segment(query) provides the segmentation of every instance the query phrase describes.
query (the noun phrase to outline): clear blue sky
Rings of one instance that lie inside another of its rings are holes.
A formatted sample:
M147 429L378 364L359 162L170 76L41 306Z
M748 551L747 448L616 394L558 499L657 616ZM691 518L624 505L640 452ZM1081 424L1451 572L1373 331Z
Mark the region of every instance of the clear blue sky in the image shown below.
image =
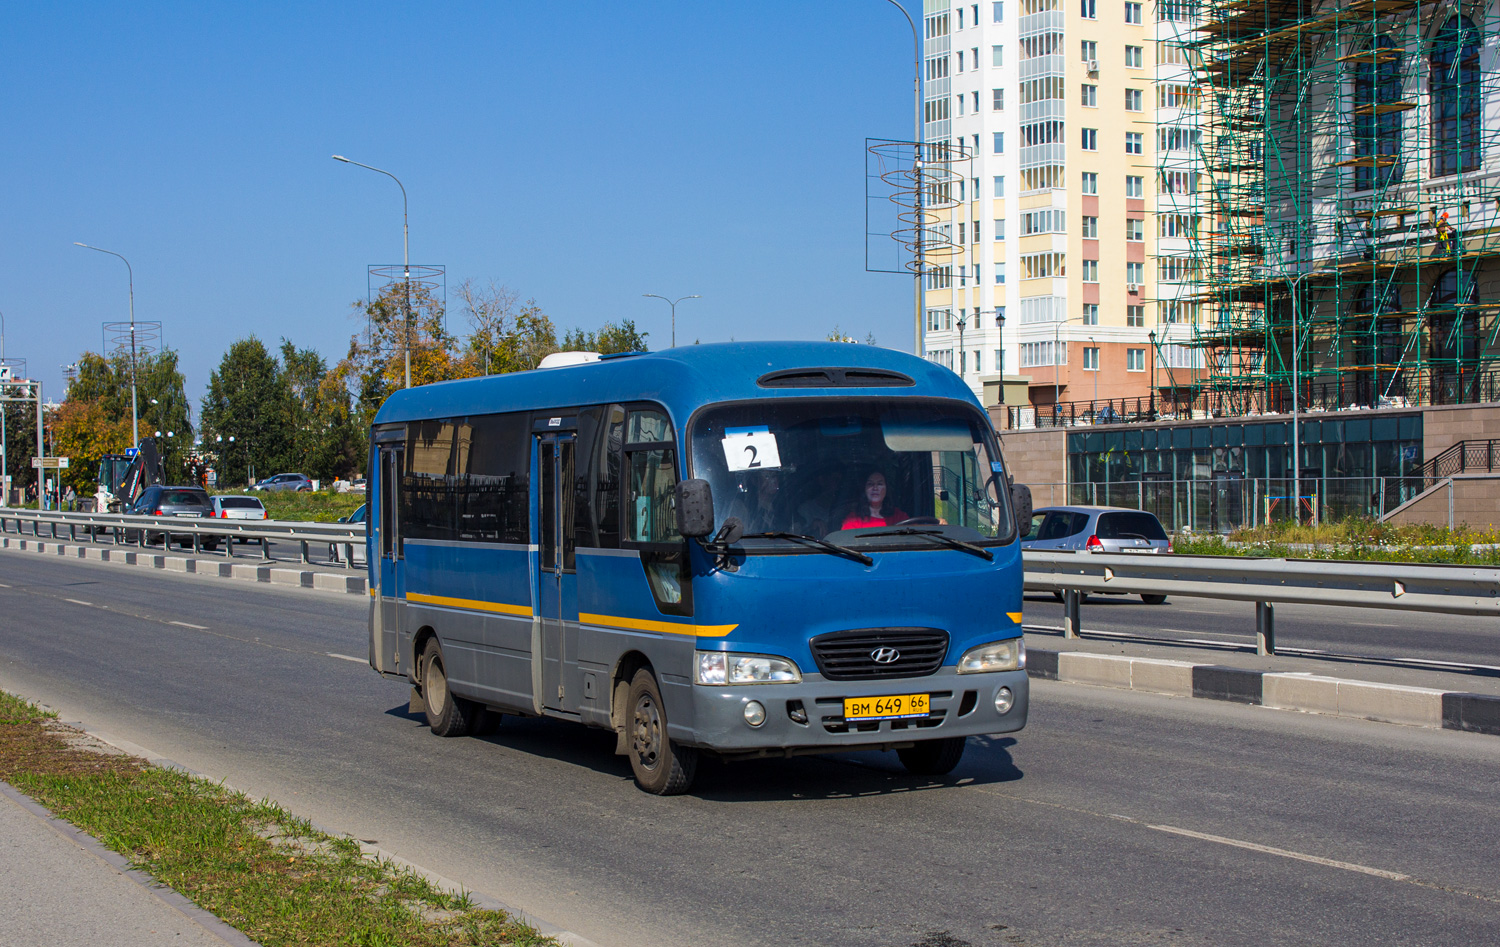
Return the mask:
M864 272L864 138L912 135L911 36L905 19L884 0L730 3L646 2L378 4L19 4L9 9L0 59L8 122L0 163L0 310L6 319L6 355L25 357L53 399L62 393L61 365L102 346L101 322L127 318L126 272L119 260L73 246L77 240L121 252L135 268L136 318L163 322L167 344L179 350L194 403L230 342L252 333L272 344L284 336L337 361L357 327L348 305L366 294L366 264L401 261L400 192L388 178L329 159L334 152L393 171L410 192L412 262L446 264L450 288L463 278L494 279L537 301L562 330L633 318L656 349L669 342L668 306L640 294L703 295L679 306L678 341L823 337L836 322L853 335L910 350L911 280Z

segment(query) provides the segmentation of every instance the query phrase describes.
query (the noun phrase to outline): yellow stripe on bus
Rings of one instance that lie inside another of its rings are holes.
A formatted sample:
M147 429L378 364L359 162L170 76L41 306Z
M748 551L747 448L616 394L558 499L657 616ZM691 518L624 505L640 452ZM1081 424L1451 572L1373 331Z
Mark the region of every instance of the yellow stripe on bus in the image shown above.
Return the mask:
M491 612L530 618L533 614L530 605L518 605L408 592L406 598L408 602Z
M1014 623L1021 624L1023 619L1023 612L1008 612L1007 615Z
M637 631L647 631L704 637L726 636L736 628L738 624L706 626L683 623L631 618L587 613L579 613L579 621L584 623Z

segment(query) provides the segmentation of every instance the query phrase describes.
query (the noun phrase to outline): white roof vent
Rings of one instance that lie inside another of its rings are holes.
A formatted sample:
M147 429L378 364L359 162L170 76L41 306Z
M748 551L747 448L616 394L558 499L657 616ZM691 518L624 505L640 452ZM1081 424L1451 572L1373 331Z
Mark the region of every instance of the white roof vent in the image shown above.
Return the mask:
M538 366L539 369L566 367L598 361L602 358L599 352L568 351L566 352L555 352L544 357Z

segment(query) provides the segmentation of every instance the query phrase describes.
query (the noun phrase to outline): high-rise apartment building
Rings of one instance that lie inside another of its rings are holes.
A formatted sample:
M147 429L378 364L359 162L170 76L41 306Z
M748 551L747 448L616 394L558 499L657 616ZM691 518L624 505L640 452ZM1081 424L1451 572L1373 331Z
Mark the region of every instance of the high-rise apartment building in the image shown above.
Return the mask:
M960 373L989 405L999 401L1003 371L1010 405L1030 406L1045 423L1060 409L1076 415L1114 398L1149 398L1151 391L1193 373L1201 359L1200 350L1176 344L1190 339L1191 295L1188 247L1196 216L1192 170L1181 181L1157 175L1157 151L1165 147L1190 152L1196 123L1178 122L1183 110L1196 107L1188 79L1179 95L1165 79L1187 69L1178 47L1163 42L1158 54L1158 35L1175 29L1168 4L1113 0L924 0L925 142L946 143L967 155L935 227L959 249L926 276L924 354Z

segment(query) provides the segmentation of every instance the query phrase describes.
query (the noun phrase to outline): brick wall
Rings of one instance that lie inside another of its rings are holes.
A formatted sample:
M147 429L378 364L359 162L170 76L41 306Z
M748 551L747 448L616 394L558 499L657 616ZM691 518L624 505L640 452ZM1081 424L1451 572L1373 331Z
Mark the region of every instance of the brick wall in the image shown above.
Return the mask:
M1430 407L1423 409L1423 460L1430 460L1458 441L1471 440L1500 439L1500 406L1491 405L1466 405Z
M1481 475L1461 475L1453 478L1452 502L1453 506L1452 521L1455 526L1485 527L1500 524L1500 477ZM1449 490L1445 484L1439 485L1389 517L1389 521L1402 525L1422 523L1444 526L1449 525Z

